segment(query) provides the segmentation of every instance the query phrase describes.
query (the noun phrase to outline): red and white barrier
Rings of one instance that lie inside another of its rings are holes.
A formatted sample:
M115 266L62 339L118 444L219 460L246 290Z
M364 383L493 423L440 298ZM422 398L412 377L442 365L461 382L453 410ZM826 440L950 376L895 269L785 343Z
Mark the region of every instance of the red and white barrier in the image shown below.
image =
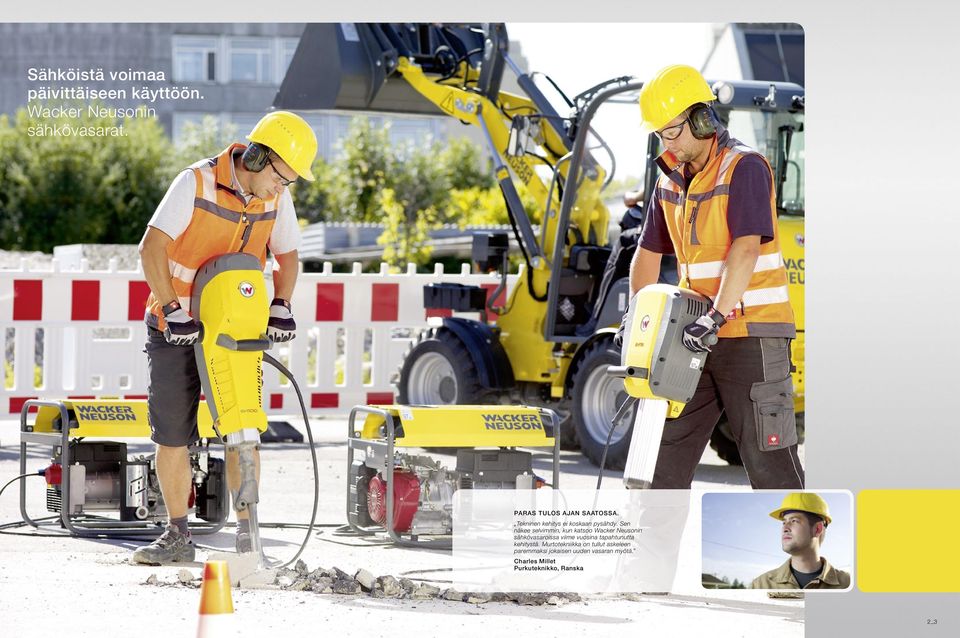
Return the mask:
M5 351L11 337L14 343L12 378L7 363L0 372L0 419L15 419L25 401L34 398L147 397L146 355L142 352L146 334L142 316L149 290L141 271L119 271L113 261L107 271L90 271L84 262L79 270L61 271L55 259L50 270L30 270L24 262L18 270L0 270L0 345ZM344 414L357 404L394 402L391 380L411 342L426 325L428 317L450 315L449 311L427 311L423 306L423 286L430 283L451 282L484 286L492 293L499 281L495 275L470 274L466 263L460 273L445 273L439 263L433 274L418 274L412 264L404 274L389 274L384 264L380 273L362 273L358 263L350 274L334 273L329 262L322 273L301 273L291 302L298 325L297 339L274 347L270 353L286 365L298 381L310 414ZM271 414L299 414L295 390L267 365L264 377L264 408ZM43 329L42 353L38 358L36 330ZM34 379L37 369L43 370L39 388ZM266 275L269 286L272 267L268 264ZM507 279L510 287L516 279L515 274Z

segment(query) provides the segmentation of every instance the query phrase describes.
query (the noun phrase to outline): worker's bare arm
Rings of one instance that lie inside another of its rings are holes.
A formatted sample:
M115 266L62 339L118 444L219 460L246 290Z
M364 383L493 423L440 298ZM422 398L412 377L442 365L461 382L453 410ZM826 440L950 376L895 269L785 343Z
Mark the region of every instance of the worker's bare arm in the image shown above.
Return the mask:
M283 254L274 255L275 265L273 272L274 292L274 297L290 301L294 290L299 270L299 258L297 249Z
M167 249L173 240L166 233L149 225L139 245L142 267L147 282L156 299L163 305L165 305L178 298L171 282L171 275L168 258Z
M722 315L727 315L737 305L748 286L760 253L760 245L761 237L757 235L749 235L736 238L732 243L724 265L724 270L714 306Z
M631 264L629 281L632 296L645 286L657 283L660 273L662 254L651 251L641 247L635 252Z

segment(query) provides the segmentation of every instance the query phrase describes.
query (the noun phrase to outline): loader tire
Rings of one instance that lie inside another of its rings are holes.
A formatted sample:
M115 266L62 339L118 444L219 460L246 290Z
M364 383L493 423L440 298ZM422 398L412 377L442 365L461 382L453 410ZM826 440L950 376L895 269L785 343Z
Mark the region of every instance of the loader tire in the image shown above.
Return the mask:
M485 403L486 390L480 384L478 372L471 356L462 342L451 331L442 329L427 333L426 337L415 343L404 360L398 380L398 403L406 405L452 405Z
M608 376L605 371L609 365L620 365L620 353L610 339L600 339L591 345L572 371L571 404L572 419L581 451L596 466L600 465L612 420L618 408L627 397L622 379ZM627 459L634 417L632 412L622 418L613 433L604 466L609 469L622 470Z
M574 425L569 402L568 401L558 407L554 408L557 413L560 420L560 428L561 430L560 443L561 450L576 451L580 449L579 442Z

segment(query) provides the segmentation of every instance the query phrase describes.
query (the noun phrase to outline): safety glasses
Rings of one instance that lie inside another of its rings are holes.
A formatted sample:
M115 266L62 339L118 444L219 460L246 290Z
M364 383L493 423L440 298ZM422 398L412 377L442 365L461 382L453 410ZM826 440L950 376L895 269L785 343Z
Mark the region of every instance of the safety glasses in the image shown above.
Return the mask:
M656 135L662 140L672 141L678 138L681 134L684 126L688 123L689 119L685 119L680 124L665 128L659 131L656 131Z
M272 162L268 155L267 161L273 171L284 187L286 187L296 182L297 178L290 180L283 177L275 167Z

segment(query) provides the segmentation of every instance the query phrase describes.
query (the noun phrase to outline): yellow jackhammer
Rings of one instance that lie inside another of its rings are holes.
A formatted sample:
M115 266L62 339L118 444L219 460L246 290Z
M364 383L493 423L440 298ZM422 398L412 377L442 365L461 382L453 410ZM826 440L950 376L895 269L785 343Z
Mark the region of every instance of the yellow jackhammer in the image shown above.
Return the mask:
M624 386L628 396L612 420L610 435L618 422L636 404L636 414L624 474L625 487L645 489L651 486L666 418L679 416L685 404L693 398L708 354L692 352L682 344L683 328L710 309L710 301L694 291L665 284L653 284L642 289L630 300L621 357L622 365L608 368L608 374L624 378ZM707 345L716 344L716 336L707 339Z
M257 512L259 499L256 461L261 432L267 430L267 418L262 406L262 361L272 342L265 336L269 314L269 303L260 262L255 256L243 253L231 253L211 259L199 269L194 284L191 307L202 326L201 338L194 346L204 395L214 422L213 427L225 445L228 459L234 454L238 462L240 474L239 485L230 485L236 511L249 513L251 551L257 555L258 567L264 567Z

